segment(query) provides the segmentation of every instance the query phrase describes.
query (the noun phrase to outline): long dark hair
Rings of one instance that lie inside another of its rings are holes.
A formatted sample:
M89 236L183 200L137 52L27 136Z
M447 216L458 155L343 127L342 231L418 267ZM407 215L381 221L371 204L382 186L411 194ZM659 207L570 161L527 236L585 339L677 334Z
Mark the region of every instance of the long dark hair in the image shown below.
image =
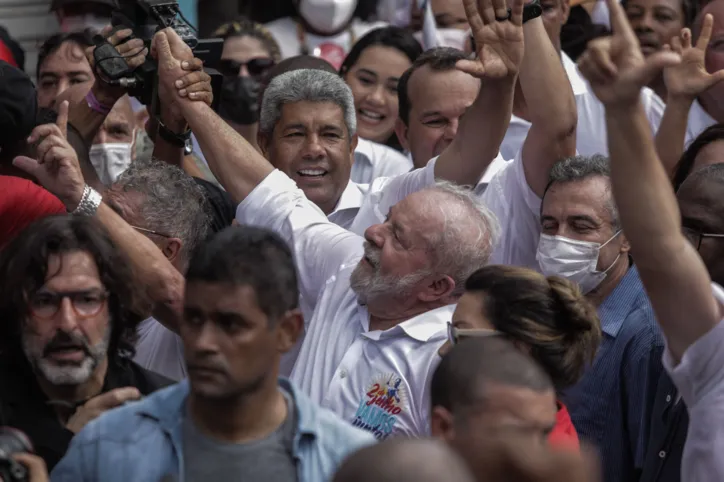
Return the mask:
M137 323L141 320L134 310L137 300L132 289L134 285L130 264L114 245L104 230L95 220L66 214L47 217L32 224L0 250L0 352L13 358L19 356L24 358L21 349L22 326L29 315L28 298L43 286L47 279L49 257L77 251L88 253L95 261L102 283L109 294L108 305L112 327L108 352L109 360L117 361L119 357L133 357Z
M413 63L422 54L423 50L420 44L414 37L411 32L406 29L392 26L388 27L378 28L369 32L357 41L353 46L340 67L339 74L344 77L354 66L358 61L363 52L369 47L378 46L382 46L392 48L397 50L404 54ZM402 148L394 131L385 144L396 149L401 151Z
M675 190L678 190L683 183L693 170L696 159L701 150L710 144L717 141L724 140L724 124L715 124L706 129L694 139L684 152L676 166L672 182Z

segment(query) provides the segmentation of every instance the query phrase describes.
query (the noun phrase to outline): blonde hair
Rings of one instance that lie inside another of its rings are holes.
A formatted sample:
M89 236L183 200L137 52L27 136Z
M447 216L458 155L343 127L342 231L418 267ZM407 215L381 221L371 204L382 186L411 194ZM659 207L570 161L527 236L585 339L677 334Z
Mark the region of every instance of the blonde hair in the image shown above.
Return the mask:
M269 30L261 24L252 21L244 17L240 17L234 21L226 23L215 30L212 36L216 38L221 38L225 40L232 37L242 37L247 36L255 38L262 42L276 64L281 60L281 53L279 45Z

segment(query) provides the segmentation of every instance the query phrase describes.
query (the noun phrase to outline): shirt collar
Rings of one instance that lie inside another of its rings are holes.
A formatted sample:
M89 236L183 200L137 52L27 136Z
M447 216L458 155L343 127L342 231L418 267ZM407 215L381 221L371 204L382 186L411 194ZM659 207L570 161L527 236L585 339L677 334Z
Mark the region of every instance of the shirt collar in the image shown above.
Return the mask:
M448 305L421 314L384 331L367 332L362 334L364 336L375 341L398 337L403 334L421 342L427 342L435 335L440 332L447 329L447 323L451 321L455 305Z
M599 318L601 322L601 327L603 332L615 338L620 330L626 318L631 311L634 304L644 289L638 274L637 268L632 265L616 287L609 295L600 306L598 310Z
M695 100L690 110L688 118L688 129L689 139L693 140L707 128L717 123L715 119L708 114L701 105L698 100Z
M359 210L364 199L365 186L354 182L350 180L344 190L332 214L346 210L351 209Z
M561 56L563 65L571 85L574 95L575 96L582 95L588 91L588 85L581 75L576 64L565 52L561 52Z

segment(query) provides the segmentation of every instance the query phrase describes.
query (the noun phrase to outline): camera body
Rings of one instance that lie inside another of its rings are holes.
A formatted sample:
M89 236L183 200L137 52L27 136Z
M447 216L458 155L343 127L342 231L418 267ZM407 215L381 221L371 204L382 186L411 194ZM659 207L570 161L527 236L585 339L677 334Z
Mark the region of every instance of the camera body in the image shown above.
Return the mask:
M136 0L113 12L111 21L114 31L130 28L133 32L132 38L141 38L149 51L154 34L165 28L172 28L179 36L194 52L194 56L204 61L205 70L211 77L215 108L219 100L223 76L213 68L219 63L223 47L223 39L213 39L199 40L192 26L188 24L181 14L178 2L174 0ZM120 56L113 46L106 42L97 46L95 54L96 64L104 77L127 88L129 94L151 108L150 114L158 114L157 91L157 63L149 56L143 64L134 70L130 69L124 58Z
M27 482L29 479L29 474L27 468L13 459L12 455L19 453L33 453L34 451L32 444L26 434L19 430L8 427L0 427L0 480L7 482Z

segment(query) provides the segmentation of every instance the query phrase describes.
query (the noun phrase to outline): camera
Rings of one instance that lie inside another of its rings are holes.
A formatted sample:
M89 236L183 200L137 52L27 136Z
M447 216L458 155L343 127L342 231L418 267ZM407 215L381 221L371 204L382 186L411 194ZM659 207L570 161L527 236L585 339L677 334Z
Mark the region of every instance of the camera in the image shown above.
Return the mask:
M12 458L12 455L19 453L34 453L33 445L27 435L20 430L8 427L0 427L0 479L4 482L23 482L28 481L29 477L27 468Z
M130 28L133 32L132 38L141 38L149 51L155 32L171 27L192 50L195 56L204 62L205 70L210 76L214 98L214 110L218 104L223 77L214 67L219 63L223 47L223 39L198 39L195 30L183 17L178 2L174 0L138 0L126 4L112 13L113 32ZM152 109L151 114L158 114L157 91L157 63L149 56L143 64L135 69L131 69L125 60L110 43L97 36L95 54L96 67L104 78L114 85L119 85L127 89L129 94Z

